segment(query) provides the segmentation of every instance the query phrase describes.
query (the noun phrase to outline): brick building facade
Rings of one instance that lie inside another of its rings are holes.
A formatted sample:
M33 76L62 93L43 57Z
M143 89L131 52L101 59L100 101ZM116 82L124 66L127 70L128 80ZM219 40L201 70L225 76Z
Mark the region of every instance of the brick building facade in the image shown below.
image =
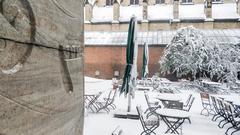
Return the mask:
M150 44L149 48L150 56L149 71L150 69L150 76L159 71L160 66L158 62L163 53L164 48L171 40L172 35L170 36L164 35L167 31L175 31L180 28L192 25L196 28L208 31L209 30L215 30L215 32L212 36L216 35L221 37L230 35L222 29L240 29L240 0L237 1L233 0L209 0L205 1L201 0L120 0L86 0L85 7L85 43L85 75L102 78L111 78L115 76L121 77L124 70L125 62L125 56L126 34L128 27L129 18L134 14L138 20L138 31L141 33L148 33L147 38L157 39L159 40L165 37L168 37L167 42L156 42L152 41L148 43L149 40L145 40L144 34L140 34L139 39ZM143 41L140 41L140 44L138 58L138 71L140 76L141 71L142 55L142 47ZM111 33L120 33L125 31L125 36L110 37ZM100 33L98 37L91 37L91 33L96 33ZM120 42L114 41L120 37L125 39ZM153 37L155 33L162 34L162 36ZM100 40L108 40L108 44L106 44ZM108 33L106 37L103 33ZM90 40L95 40L92 42L87 42ZM233 35L237 37L237 34ZM221 34L222 32L226 34Z

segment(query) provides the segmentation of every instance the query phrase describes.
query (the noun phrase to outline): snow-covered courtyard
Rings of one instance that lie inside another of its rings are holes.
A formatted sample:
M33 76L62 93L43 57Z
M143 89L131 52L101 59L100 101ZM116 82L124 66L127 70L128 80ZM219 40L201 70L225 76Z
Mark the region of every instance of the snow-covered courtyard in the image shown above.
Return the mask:
M126 112L127 108L127 97L126 99L123 93L120 97L118 92L113 103L116 105L116 109L112 110L108 113L105 111L101 111L97 113L94 113L89 110L85 109L84 130L84 135L111 135L113 131L117 128L122 130L124 135L139 135L143 130L140 120L129 119L115 118L112 116L116 113L122 112ZM217 126L220 120L219 118L216 122L212 121L212 115L206 116L199 114L203 108L201 102L200 94L198 90L193 88L194 89L187 89L181 88L175 95L180 96L183 101L187 100L188 95L192 93L195 98L195 102L194 100L192 107L189 112L191 121L191 124L187 121L184 122L182 126L182 131L181 131L183 135L224 135L226 130L232 125L228 124L221 129ZM106 91L100 96L106 97L108 93L107 91L112 89L112 80L104 80L85 77L85 94L95 94L101 91ZM147 109L147 104L144 95L144 91L135 91L135 97L132 102L131 113L137 114L136 108L137 104L142 106L143 110ZM160 119L160 126L154 131L159 135L163 135L167 129L166 124ZM231 93L224 96L234 99L240 99L240 95L235 93ZM153 92L149 91L150 100L156 100L157 92ZM176 87L172 83L169 87ZM236 132L235 135L240 134L240 132ZM183 82L175 82L180 84Z

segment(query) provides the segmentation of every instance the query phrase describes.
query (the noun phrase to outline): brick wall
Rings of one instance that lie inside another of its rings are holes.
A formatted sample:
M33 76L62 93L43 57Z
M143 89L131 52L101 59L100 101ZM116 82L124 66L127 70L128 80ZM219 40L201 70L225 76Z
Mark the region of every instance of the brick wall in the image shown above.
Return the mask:
M115 76L114 75L114 71L119 71L120 75L119 74L120 79L123 76L126 62L126 56L125 58L126 52L126 46L86 46L84 51L85 63L85 75L88 76L100 78L110 79ZM149 60L149 66L150 76L159 71L160 66L158 62L163 53L164 47L156 46L149 46L150 59ZM142 46L139 46L138 53L138 71L139 77L141 76L142 56ZM99 76L96 76L94 72L99 71Z

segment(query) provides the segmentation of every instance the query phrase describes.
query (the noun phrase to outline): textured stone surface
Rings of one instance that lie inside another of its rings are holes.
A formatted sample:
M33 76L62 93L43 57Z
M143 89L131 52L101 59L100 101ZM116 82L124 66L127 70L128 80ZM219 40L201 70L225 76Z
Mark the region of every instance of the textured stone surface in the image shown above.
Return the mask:
M74 0L0 0L0 135L82 135L83 123L83 50L84 47L83 42L84 37L83 32L83 1Z

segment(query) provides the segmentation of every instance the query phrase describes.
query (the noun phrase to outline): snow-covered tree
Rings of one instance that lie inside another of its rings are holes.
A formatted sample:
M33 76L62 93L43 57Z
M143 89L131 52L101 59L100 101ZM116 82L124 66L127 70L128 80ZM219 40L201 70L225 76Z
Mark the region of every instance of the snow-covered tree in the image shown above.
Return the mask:
M194 79L198 73L201 73L203 77L206 73L210 78L214 77L221 81L233 81L237 78L237 73L239 71L239 49L233 45L219 45L217 42L210 38L205 36L201 31L196 29L192 27L187 27L179 29L173 38L171 42L165 49L164 54L160 61L161 71L168 74L171 73L176 73L177 77L183 77L181 76L191 75Z

